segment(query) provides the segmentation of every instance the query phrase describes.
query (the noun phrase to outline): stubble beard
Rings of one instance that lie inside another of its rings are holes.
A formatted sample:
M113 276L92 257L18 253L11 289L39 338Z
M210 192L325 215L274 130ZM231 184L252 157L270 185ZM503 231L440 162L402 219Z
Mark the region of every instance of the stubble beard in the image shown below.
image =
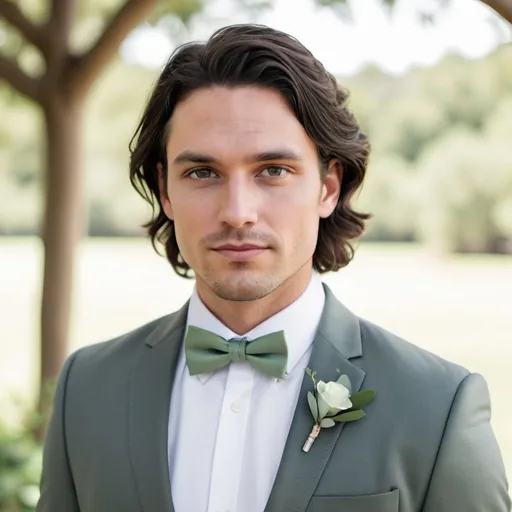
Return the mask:
M259 300L269 295L277 289L282 284L279 279L278 273L274 271L264 275L258 275L246 267L244 270L245 264L236 264L241 268L235 269L226 276L215 276L211 274L206 281L215 295L224 300L238 302L247 302Z

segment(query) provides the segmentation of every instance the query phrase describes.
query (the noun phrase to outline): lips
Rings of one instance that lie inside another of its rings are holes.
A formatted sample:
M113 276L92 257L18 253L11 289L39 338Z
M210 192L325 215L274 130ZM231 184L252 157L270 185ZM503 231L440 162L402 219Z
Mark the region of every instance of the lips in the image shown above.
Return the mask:
M265 247L249 244L237 245L227 244L219 247L214 250L221 251L227 250L232 251L241 251L260 250L265 249Z
M264 253L269 248L250 244L235 245L231 244L226 244L215 248L215 252L231 261L247 261L251 260Z

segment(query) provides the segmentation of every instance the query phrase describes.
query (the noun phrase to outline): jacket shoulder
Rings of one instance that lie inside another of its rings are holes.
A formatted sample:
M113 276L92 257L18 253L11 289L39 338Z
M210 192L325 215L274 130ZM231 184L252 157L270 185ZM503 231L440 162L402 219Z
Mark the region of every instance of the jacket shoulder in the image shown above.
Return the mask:
M385 368L386 377L398 386L406 386L410 389L425 393L425 389L443 394L448 399L449 395L453 397L462 381L470 374L469 370L460 365L445 359L406 340L360 317L359 321L365 367L370 371L381 375Z
M103 375L121 374L129 372L133 365L143 353L147 345L154 345L165 339L170 331L183 327L183 323L186 317L186 304L181 310L158 318L112 339L82 347L69 356L67 365L75 376L80 375L85 378L90 379L98 378Z
M155 319L130 331L111 339L85 346L76 351L77 356L82 360L90 359L99 360L113 356L115 357L130 352L137 351L138 346L151 336L159 326L169 320L172 316L172 314Z

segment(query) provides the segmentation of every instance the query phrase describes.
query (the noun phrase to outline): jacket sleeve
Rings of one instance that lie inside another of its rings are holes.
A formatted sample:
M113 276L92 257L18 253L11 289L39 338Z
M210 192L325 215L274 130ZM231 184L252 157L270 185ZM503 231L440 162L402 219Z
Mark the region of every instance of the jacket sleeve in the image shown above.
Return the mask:
M491 413L488 387L483 377L477 374L471 374L462 381L455 396L445 429L424 503L423 512L510 512L511 505L504 465L490 422Z
M41 495L35 512L78 512L79 510L74 484L67 453L65 426L66 392L66 388L69 375L76 353L74 353L66 361L60 373L55 394L52 414L47 433L43 453L43 467L40 487Z

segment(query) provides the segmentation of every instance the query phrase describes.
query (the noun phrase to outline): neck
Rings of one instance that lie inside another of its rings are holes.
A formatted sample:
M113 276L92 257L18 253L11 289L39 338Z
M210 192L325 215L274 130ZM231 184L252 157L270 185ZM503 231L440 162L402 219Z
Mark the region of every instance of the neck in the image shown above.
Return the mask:
M311 269L305 268L300 271L282 284L270 294L260 299L253 301L231 301L223 299L214 294L210 288L197 283L197 292L205 306L228 328L238 335L244 335L297 300L307 288L311 279Z

